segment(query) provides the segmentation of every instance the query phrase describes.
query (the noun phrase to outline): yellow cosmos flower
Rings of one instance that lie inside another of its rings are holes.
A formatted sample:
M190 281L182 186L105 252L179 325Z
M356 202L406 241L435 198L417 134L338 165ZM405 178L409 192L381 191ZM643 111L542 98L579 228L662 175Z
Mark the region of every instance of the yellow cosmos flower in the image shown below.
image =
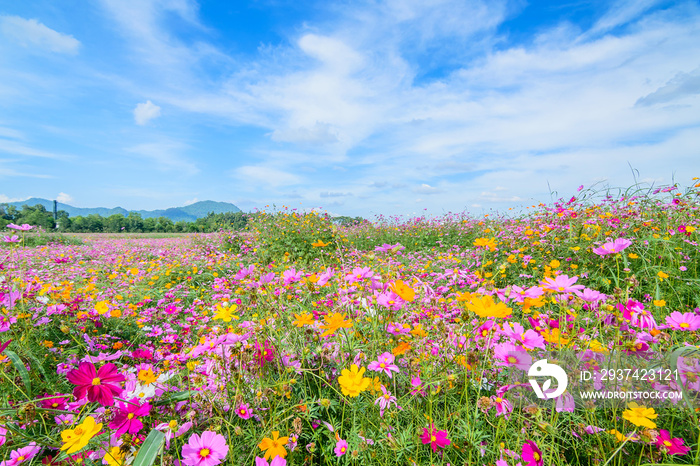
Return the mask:
M512 309L506 306L504 303L500 302L496 303L492 296L487 295L480 298L477 296L473 296L471 302L466 305L467 309L477 314L478 316L486 318L497 317L506 317L510 316Z
M103 423L96 424L94 419L92 416L88 416L82 423L73 429L67 429L61 432L62 441L65 443L61 448L62 451L67 449L66 453L69 454L75 453L85 447L89 442L102 428Z
M116 447L111 447L110 451L105 453L104 459L108 464L110 466L124 466L124 461L125 453L122 452L119 446L114 446Z
M330 242L326 243L320 240L317 241L317 242L312 243L312 246L315 247L324 247L330 245L328 244L332 244Z
M334 334L339 328L348 328L352 327L352 321L350 320L346 321L347 314L343 313L343 314L335 312L331 315L326 315L324 319L325 323L320 327L326 331L321 336L326 336Z
M395 293L405 301L412 302L415 298L415 291L407 285L401 280L396 280L394 284L392 285L391 290Z
M143 369L138 372L138 379L142 381L145 385L149 385L157 381L157 376L153 373L152 369L148 368L150 369Z
M264 458L266 460L279 456L285 458L287 454L285 447L288 441L288 437L279 437L279 431L272 431L272 439L268 438L263 439L258 446L261 450L265 451Z
M494 238L490 238L480 237L482 238L477 238L473 243L475 247L486 247L492 251L495 250L497 243Z
M232 313L237 309L237 305L233 304L229 306L222 306L221 304L217 304L216 307L217 311L213 318L213 319L218 320L222 320L225 322L229 322L233 319L238 320L238 316Z
M305 325L313 325L315 321L314 320L313 315L309 313L304 312L300 314L294 314L295 319L297 320L293 321L293 325L297 327L302 327Z
M352 397L357 397L362 392L368 389L371 382L371 379L363 377L366 370L365 367L359 369L357 365L353 364L351 370L345 369L342 370L341 375L338 379L343 394Z
M647 408L644 406L639 405L635 402L631 402L627 405L629 409L623 412L623 418L636 426L646 427L652 429L656 428L657 426L651 419L657 418L658 416L653 408Z

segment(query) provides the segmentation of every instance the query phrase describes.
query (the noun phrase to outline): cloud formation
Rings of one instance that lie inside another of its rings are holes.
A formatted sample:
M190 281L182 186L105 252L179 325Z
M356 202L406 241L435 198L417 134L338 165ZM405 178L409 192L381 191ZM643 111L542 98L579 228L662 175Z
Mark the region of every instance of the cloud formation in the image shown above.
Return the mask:
M136 124L143 126L152 120L160 116L161 116L161 108L153 103L149 99L144 103L138 103L133 112Z
M72 54L77 54L80 47L80 42L72 36L60 33L46 26L35 19L27 19L17 16L0 16L0 33L14 42L24 47L34 47L57 53Z

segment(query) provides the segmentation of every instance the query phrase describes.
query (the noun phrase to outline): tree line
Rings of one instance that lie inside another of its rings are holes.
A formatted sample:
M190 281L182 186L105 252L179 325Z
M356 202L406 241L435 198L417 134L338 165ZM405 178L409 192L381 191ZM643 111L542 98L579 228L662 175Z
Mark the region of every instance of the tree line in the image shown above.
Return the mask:
M161 232L165 233L212 232L223 229L244 230L248 223L249 218L258 214L241 212L209 213L205 216L194 221L181 220L176 222L164 216L159 217L143 218L139 213L131 212L126 216L119 214L104 217L98 214L92 214L85 216L70 217L67 212L60 209L54 222L53 212L48 210L42 205L38 204L34 206L23 205L21 209L9 204L0 204L0 229L11 223L19 225L27 224L42 228L47 231L52 231L82 233L117 233L121 232L140 233ZM342 216L331 218L334 223L347 226L364 222L361 217L350 217Z

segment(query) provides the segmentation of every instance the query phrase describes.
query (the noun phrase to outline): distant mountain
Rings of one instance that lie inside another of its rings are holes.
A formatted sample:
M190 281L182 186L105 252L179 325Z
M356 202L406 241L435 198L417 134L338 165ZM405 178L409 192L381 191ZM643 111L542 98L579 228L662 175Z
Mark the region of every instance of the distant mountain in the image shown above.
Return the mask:
M216 213L237 212L242 211L232 203L211 201L201 201L186 206L170 208L163 210L148 211L144 210L132 211L140 214L142 218L161 217L166 217L175 222L182 220L189 221L195 221L196 219L205 217L210 212ZM98 208L83 208L75 207L65 204L59 202L57 206L58 210L66 211L70 217L85 216L92 214L98 214L103 217L108 217L115 214L128 215L130 211L120 207L112 208L96 207ZM40 198L31 198L24 201L5 203L21 209L23 205L34 206L38 204L44 206L49 212L53 211L53 201Z

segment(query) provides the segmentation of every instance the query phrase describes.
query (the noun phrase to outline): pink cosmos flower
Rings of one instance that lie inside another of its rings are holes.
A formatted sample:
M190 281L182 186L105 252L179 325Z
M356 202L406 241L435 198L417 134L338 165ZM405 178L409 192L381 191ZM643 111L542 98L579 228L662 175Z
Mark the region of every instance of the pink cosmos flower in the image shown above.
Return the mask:
M220 464L227 454L229 449L223 436L211 431L204 431L202 435L194 434L188 439L188 444L184 445L182 449L183 463L189 466L214 466Z
M340 439L339 439L336 444L334 451L337 457L343 456L347 451L348 449L348 444L346 440Z
M10 452L10 459L0 463L0 466L14 466L22 464L30 460L41 450L41 446L37 446L35 442L31 442L25 447L14 450Z
M411 377L411 385L413 388L410 393L412 395L416 395L420 393L423 396L425 396L425 392L423 391L423 387L422 382L419 376L418 375Z
M497 412L497 416L503 415L505 419L509 419L510 414L513 410L513 406L510 401L499 396L492 396L491 398L494 403Z
M45 393L40 403L42 408L46 409L65 410L66 406L66 397L69 397L69 395L63 396L58 396L62 394L55 394L55 397L47 393Z
M677 330L688 331L694 331L700 329L700 316L690 312L686 313L682 313L675 311L666 317L666 322L669 327Z
M252 417L252 412L249 406L250 405L246 403L242 403L236 410L236 414L242 419L246 420Z
M537 447L536 443L528 440L525 443L522 448L521 457L524 463L524 466L543 466L543 461L542 454L541 450Z
M12 223L9 224L5 227L12 229L20 231L28 231L34 228L34 226L28 224L16 225Z
M345 276L345 280L349 283L353 283L357 281L361 281L367 278L372 278L374 274L370 267L365 267L361 268L356 266L353 271Z
M283 272L282 277L284 281L284 285L288 285L295 282L300 280L303 276L303 271L298 271L293 267Z
M122 402L117 413L114 418L109 424L110 429L116 429L115 435L120 436L124 433L135 434L143 428L143 424L139 418L146 416L150 413L151 406L147 403L142 405L139 402L138 398L134 398L127 402Z
M396 407L397 405L396 397L394 396L382 385L381 388L383 395L379 397L375 400L374 405L379 404L380 408L380 417L383 417L384 410L388 407L393 403Z
M67 377L70 382L77 385L73 392L75 398L79 400L83 398L87 395L88 400L92 402L97 402L105 406L111 406L115 403L113 397L121 394L123 389L114 384L124 381L125 377L117 371L116 366L111 363L106 364L96 371L94 364L87 362L81 362L78 368L68 372Z
M0 446L4 445L6 443L7 437L7 429L2 425L0 425Z
M18 243L21 241L19 237L16 235L12 235L11 237L9 236L3 236L3 241L6 243Z
M657 437L656 442L657 447L661 450L665 452L670 455L684 455L688 453L690 449L684 445L684 440L681 438L671 438L669 431L661 429Z
M268 463L264 458L256 457L255 460L255 466L286 466L287 462L284 458L280 456L277 456Z
M373 361L368 365L368 369L374 371L380 372L384 372L389 378L392 378L392 372L400 372L399 367L393 364L395 357L392 353L386 352L379 356L377 361Z
M602 256L610 254L614 254L620 252L630 246L632 242L624 238L619 238L612 242L607 242L600 247L592 250L592 252L598 255Z
M447 432L443 430L437 430L432 423L429 428L424 428L424 431L421 437L422 444L430 444L433 451L438 452L438 447L443 448L450 445L451 441L447 437Z
M550 277L545 278L543 282L541 282L543 289L552 291L560 293L571 293L582 289L586 287L583 285L574 285L578 279L578 277L572 277L570 278L566 275L558 275L554 280Z
M574 412L575 408L575 401L573 397L570 393L567 392L556 398L555 408L557 412L567 411L565 412Z
M498 365L515 367L521 370L528 370L532 364L532 357L524 350L517 347L510 343L503 343L495 346L494 351L494 355Z

